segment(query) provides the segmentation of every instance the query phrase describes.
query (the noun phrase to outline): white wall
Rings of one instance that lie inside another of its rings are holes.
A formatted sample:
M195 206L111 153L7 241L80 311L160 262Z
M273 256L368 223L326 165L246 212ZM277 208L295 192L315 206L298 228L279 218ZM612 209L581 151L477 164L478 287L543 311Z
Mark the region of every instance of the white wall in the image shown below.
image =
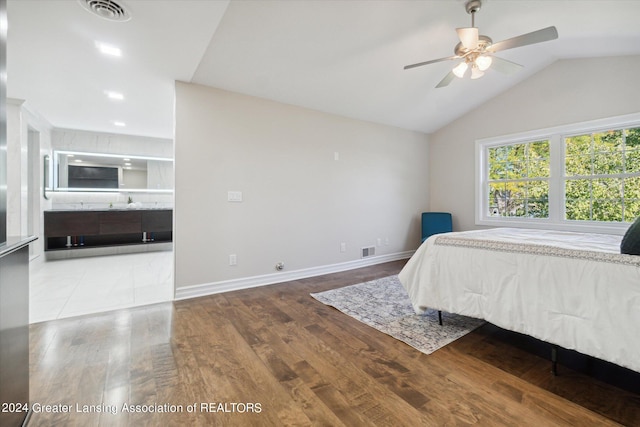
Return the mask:
M419 214L428 208L428 137L423 134L346 118L203 86L176 82L175 195L175 227L176 285L178 289L198 285L208 285L211 292L216 283L266 275L272 277L276 263L285 262L285 272L339 264L360 259L360 248L381 242L376 255L403 254L416 248L420 239ZM228 191L242 191L242 203L227 202ZM237 266L229 266L229 254L237 254ZM347 251L340 253L341 242L346 243Z
M8 99L7 104L7 236L27 236L27 196L26 192L27 180L27 146L28 140L27 125L23 117L23 100Z
M475 160L474 156L475 140L485 138L621 115L640 112L640 85L637 80L640 67L640 56L560 60L473 111L431 135L429 157L430 209L453 212L455 230L466 230L480 228L475 226L474 211Z
M44 198L42 173L44 165L44 154L50 154L51 148L51 125L43 118L31 110L23 100L7 99L7 234L13 236L35 235L40 238L29 245L31 257L40 254L43 250L42 227L43 221L42 210L51 208L51 202ZM33 198L29 191L29 172L33 174ZM29 165L32 158L36 170L30 170ZM30 132L36 137L32 140L29 136Z

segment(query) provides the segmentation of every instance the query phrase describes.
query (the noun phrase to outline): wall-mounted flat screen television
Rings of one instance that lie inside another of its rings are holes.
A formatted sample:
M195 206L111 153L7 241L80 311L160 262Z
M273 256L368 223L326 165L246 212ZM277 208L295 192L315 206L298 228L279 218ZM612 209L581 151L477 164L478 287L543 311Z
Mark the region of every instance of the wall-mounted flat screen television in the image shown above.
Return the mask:
M119 188L118 177L118 168L116 167L79 166L75 165L68 165L68 187L87 188Z

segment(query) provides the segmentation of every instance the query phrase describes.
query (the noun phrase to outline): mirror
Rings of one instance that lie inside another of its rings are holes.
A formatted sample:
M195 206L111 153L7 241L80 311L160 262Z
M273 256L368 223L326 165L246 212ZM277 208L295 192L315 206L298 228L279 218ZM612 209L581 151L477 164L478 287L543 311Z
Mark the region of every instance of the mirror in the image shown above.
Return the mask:
M168 158L136 156L96 153L65 151L55 151L54 156L54 191L147 192L158 192L169 193L173 191L173 159Z

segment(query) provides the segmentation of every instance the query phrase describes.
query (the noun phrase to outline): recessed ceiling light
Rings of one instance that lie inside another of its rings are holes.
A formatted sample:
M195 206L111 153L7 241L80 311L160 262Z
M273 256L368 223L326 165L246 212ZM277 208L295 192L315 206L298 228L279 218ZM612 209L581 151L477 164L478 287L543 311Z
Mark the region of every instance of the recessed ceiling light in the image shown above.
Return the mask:
M106 94L108 98L115 100L122 100L124 99L124 95L122 93L111 91L105 91L105 95Z
M81 163L83 161L80 159L76 159L75 162Z
M106 55L119 57L123 54L122 53L121 49L115 46L99 42L96 42L96 46L100 52Z
M127 125L123 122L121 121L113 121L114 126L123 127Z
M125 166L130 166L133 164L129 163L125 163Z
M123 161L128 162L131 160L128 158L124 158Z

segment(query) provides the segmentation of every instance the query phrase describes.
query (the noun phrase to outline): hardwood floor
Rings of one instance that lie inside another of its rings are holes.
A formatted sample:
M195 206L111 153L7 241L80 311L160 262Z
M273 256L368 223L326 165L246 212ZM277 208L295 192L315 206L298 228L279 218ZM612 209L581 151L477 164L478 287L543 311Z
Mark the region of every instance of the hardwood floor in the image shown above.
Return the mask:
M396 274L405 262L394 262L347 272L206 297L31 325L31 401L39 411L32 414L29 426L225 425L231 426L325 425L329 426L478 425L557 426L640 425L640 395L561 367L559 377L551 376L549 361L510 342L510 338L489 324L428 356L343 314L312 299L308 294Z

